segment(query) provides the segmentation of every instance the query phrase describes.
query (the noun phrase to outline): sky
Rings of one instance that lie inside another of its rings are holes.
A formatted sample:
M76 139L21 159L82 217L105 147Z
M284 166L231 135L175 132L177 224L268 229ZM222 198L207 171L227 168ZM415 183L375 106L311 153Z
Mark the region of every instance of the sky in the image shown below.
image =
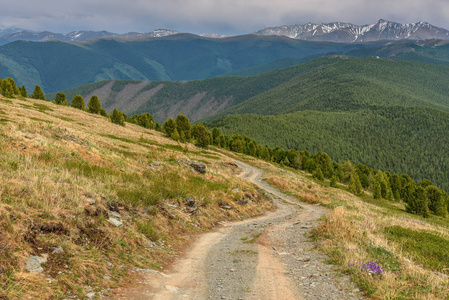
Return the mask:
M38 31L46 30L61 33L66 33L77 30L105 30L117 33L135 32L147 32L161 28L199 34L206 33L213 33L234 35L247 33L272 26L312 23L324 23L338 21L362 25L374 23L380 18L403 23L426 21L436 26L449 29L449 0L301 0L127 0L15 0L3 5L0 11L0 28L15 27Z

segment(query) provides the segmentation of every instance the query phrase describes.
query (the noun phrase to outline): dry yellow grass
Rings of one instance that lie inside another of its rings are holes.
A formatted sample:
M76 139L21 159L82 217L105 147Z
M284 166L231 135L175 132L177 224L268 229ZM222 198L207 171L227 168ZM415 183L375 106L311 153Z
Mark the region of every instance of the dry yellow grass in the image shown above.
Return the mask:
M93 289L115 288L127 281L132 268L159 268L171 261L191 236L209 229L222 220L232 220L255 216L272 207L271 202L252 186L235 176L236 169L228 163L233 160L215 151L198 149L192 145L181 145L164 137L161 133L130 124L123 127L111 123L105 118L68 107L57 106L49 102L30 99L0 99L0 240L0 299L55 299L69 295L81 297ZM45 253L50 254L43 275L28 273L23 269L25 260L31 255L40 255ZM192 170L187 164L191 161L201 161L207 165L207 173L203 175ZM116 227L107 221L113 211L121 215L122 226ZM185 204L185 197L194 197L198 208L195 212ZM238 199L244 196L259 195L247 204L239 204ZM51 253L56 246L62 246L64 253L57 255ZM244 192L238 194L231 192L235 187ZM88 205L87 198L96 200L94 205ZM219 206L227 205L232 209L224 209Z
M315 233L315 237L320 241L320 249L329 254L333 262L340 266L341 271L350 273L369 298L378 299L449 299L449 278L435 273L430 268L424 268L405 253L399 244L387 238L384 232L385 228L397 225L414 231L423 230L449 239L448 227L427 222L421 218L402 212L392 212L390 208L368 203L360 198L342 189L328 187L314 181L310 174L292 170L287 168L281 169L270 164L258 161L249 161L266 170L265 179L285 192L310 203L319 203L332 208ZM382 267L387 271L381 275L371 275L360 267L362 263L375 262L383 257L385 263ZM393 202L390 206L403 209L403 204Z

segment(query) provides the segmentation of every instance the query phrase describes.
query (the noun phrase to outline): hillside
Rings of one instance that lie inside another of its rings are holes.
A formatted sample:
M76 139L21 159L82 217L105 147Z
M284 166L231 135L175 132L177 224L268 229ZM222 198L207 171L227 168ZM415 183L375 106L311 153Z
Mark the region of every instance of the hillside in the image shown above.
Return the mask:
M443 216L436 215L432 206L432 213L425 217L410 213L407 202L378 199L368 189L358 197L347 191L353 187L323 179L316 179L306 172L212 146L208 150L168 139L159 132L128 123L124 127L114 124L107 118L74 108L17 96L13 99L0 98L0 216L1 281L0 298L8 300L30 298L52 299L59 298L84 299L88 298L127 299L144 296L154 296L153 283L162 287L161 298L167 293L185 292L177 286L187 285L188 289L201 287L210 280L220 283L224 288L219 290L212 284L208 295L222 296L224 292L237 298L247 295L249 288L263 296L280 286L285 295L295 290L283 284L287 279L295 283L305 281L300 277L307 273L307 285L297 291L302 295L336 295L346 298L361 294L376 299L406 298L425 299L446 299L448 294L447 264L449 260L449 248L447 210L449 202L448 194L441 194ZM317 165L328 166L343 177L349 174L353 176L363 169L334 164L326 154L312 156L302 152L296 154ZM225 225L205 236L196 237L225 221L240 220L262 214L273 208L273 203L278 203L280 209L261 218ZM227 276L234 280L223 280L223 269L235 274L251 273L242 281L238 276ZM180 276L171 265L185 262L188 267L181 270ZM183 255L188 244L198 259ZM391 174L366 169L377 177ZM411 184L424 189L411 181L400 188L403 193ZM349 276L358 286L357 290L349 284ZM262 168L265 172L264 178L272 187L261 181ZM348 283L343 290L340 281L344 278ZM247 170L244 177L237 176L241 170ZM206 168L204 173L198 163L203 163ZM280 154L279 149L272 149L274 155ZM299 204L298 199L313 205ZM385 182L385 187L398 188ZM234 159L246 161L251 167ZM312 233L316 243L309 240ZM202 272L205 266L211 273ZM214 263L204 263L211 258ZM230 249L229 237L233 239Z
M399 62L369 58L355 59L334 57L317 59L306 63L253 76L237 77L218 77L200 81L178 82L103 81L64 91L69 100L78 93L89 99L94 94L99 96L105 109L110 112L115 106L129 115L151 112L158 122L163 122L169 117L175 118L178 113L183 113L193 121L204 119L208 121L229 114L246 113L269 114L278 114L307 109L318 110L351 110L373 106L395 105L414 106L428 106L446 110L449 105L448 96L448 88L445 82L449 70L445 67L415 63ZM54 94L48 94L49 99L54 98Z
M155 39L96 39L79 42L48 41L44 42L31 42L19 41L0 46L0 73L3 78L11 76L20 86L24 84L29 90L38 84L48 93L60 91L101 80L116 79L141 80L164 80L181 81L208 78L270 62L276 60L289 57L299 58L335 52L339 53L374 46L380 44L359 44L355 45L302 41L279 37L267 37L250 35L218 39L213 39L187 34L179 34Z
M0 97L0 225L2 229L0 236L0 279L2 283L0 299L58 299L62 297L86 300L87 295L101 292L105 298L112 298L112 289L128 282L135 270L150 269L160 270L177 256L182 248L194 235L212 228L220 221L240 219L258 215L273 206L265 196L243 180L235 176L237 169L232 160L216 152L179 144L162 136L159 132L130 124L125 127L112 124L107 118L47 102L29 99L6 99ZM196 171L188 164L201 161L208 167L204 175Z

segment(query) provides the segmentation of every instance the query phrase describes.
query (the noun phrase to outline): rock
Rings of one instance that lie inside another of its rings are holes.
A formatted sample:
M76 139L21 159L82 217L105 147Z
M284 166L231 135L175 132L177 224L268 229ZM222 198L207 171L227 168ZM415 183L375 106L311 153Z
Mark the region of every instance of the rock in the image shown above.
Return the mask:
M64 253L64 251L62 247L61 246L57 246L59 247L56 247L52 253L55 254L59 254Z
M231 209L231 207L226 205L222 205L224 206L220 206L221 208L229 210Z
M231 191L234 193L236 193L240 192L240 189L239 188L235 188Z
M85 295L87 297L85 298L92 299L95 297L96 293L95 292L91 292Z
M110 217L108 220L108 222L109 222L115 226L118 227L122 225L123 223L120 221L114 218Z
M113 211L111 212L110 213L110 214L117 218L121 218L121 215L117 212Z
M157 167L158 166L162 163L159 161L154 161L154 163Z
M89 216L98 216L102 214L105 215L107 215L105 208L99 207L88 205L89 206L85 206L84 209L85 213Z
M196 201L193 197L189 197L185 199L185 201L186 205L190 207L194 207L196 203Z
M41 268L41 264L47 262L48 254L44 254L41 256L30 256L25 262L25 267L24 265L25 270L26 270L31 273L41 273L44 271L42 267Z
M188 165L191 167L196 171L202 174L204 174L206 171L206 165L202 163L198 162L192 162Z
M89 198L84 199L90 204L88 205L94 205L96 202L96 200Z

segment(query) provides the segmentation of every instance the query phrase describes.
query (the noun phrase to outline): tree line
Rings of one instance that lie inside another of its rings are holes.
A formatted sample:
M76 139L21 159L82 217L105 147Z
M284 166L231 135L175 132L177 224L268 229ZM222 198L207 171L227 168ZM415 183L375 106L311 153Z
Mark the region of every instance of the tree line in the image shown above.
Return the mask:
M372 193L374 199L383 199L391 201L403 201L407 212L429 218L431 214L446 218L449 213L449 195L443 190L437 187L429 180L416 182L407 174L393 174L387 171L377 170L362 164L353 165L349 160L340 164L332 160L328 154L321 152L313 154L306 150L298 151L293 149L285 150L279 147L271 148L267 145L261 145L249 137L241 134L225 135L216 126L209 131L204 124L198 123L192 125L186 116L179 114L176 119L168 118L162 127L162 131L169 137L180 142L192 142L197 146L206 148L210 145L251 156L284 166L308 172L316 179L322 181L328 180L331 186L336 186L338 182L345 184L351 193L360 196L367 192Z
M449 196L445 191L435 186L428 179L417 183L407 174L400 175L373 169L363 164L354 165L349 161L340 164L334 161L324 151L313 154L308 151L286 150L279 147L271 148L267 145L261 145L249 137L241 134L225 135L217 128L207 129L205 125L200 123L192 124L186 116L179 114L176 119L168 118L162 126L154 121L153 115L144 113L130 117L115 108L109 116L102 107L99 99L95 94L90 98L86 108L84 99L81 95L77 95L72 98L70 106L87 112L104 116L110 119L113 123L125 126L126 121L146 128L164 132L166 136L183 143L192 142L199 147L206 148L210 145L248 155L287 167L308 172L319 181L329 180L331 186L336 186L338 182L347 185L348 190L356 195L362 195L367 191L371 192L374 199L384 199L392 201L405 201L407 212L427 217L432 214L443 217L447 217L449 212ZM12 78L0 79L0 94L9 98L27 97L26 86L18 87ZM59 105L69 106L65 93L57 93L53 102ZM30 98L46 100L45 94L37 84Z

